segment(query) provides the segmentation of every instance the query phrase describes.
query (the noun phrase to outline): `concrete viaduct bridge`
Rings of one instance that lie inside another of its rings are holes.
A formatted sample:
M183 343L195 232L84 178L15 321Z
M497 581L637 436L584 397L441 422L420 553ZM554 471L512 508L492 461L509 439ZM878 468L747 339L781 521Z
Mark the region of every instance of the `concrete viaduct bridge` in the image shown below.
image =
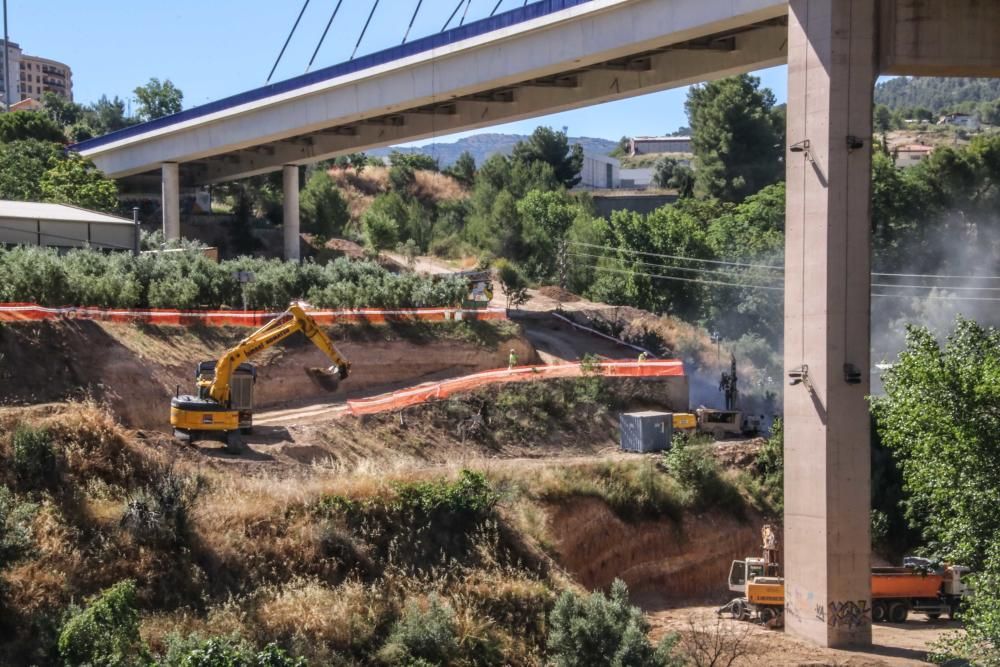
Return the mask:
M358 151L522 119L788 63L785 371L803 380L785 394L785 530L786 618L789 631L829 647L871 644L868 394L870 307L870 183L873 89L877 75L1000 76L1000 3L984 0L543 0L482 21L78 144L75 148L115 180L161 179L166 238L179 237L179 187L217 183L283 169L286 257L297 260L299 165Z

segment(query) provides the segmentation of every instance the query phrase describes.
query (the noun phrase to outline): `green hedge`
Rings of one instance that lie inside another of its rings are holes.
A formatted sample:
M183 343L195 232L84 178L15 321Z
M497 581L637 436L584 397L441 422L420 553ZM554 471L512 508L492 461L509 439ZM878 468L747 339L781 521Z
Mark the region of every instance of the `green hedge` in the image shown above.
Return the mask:
M373 263L339 259L323 266L309 262L303 264L246 257L216 263L194 250L165 254L145 254L137 258L123 253L108 254L90 250L74 250L62 255L53 250L30 247L17 247L7 250L0 249L0 302L33 302L48 306L78 305L112 307L195 308L242 307L244 295L250 309L283 309L290 301L302 299L319 308L392 308L458 306L468 291L463 280L453 278L436 279L408 274L396 275ZM253 271L256 280L241 287L233 274L237 271Z

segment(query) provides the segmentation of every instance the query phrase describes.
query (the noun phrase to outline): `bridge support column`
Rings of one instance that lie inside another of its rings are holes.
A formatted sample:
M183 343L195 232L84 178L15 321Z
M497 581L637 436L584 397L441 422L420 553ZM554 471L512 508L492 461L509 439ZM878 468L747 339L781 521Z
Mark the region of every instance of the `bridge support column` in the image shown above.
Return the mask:
M829 647L871 644L870 550L870 459L868 395L870 358L870 194L873 88L876 75L876 5L869 0L791 0L789 24L788 119L785 303L785 368L791 379L804 379L784 392L785 438L785 579L786 628L792 633Z
M295 165L284 165L283 170L283 226L284 256L286 260L298 261L300 257L300 218L299 195L299 167Z
M180 192L179 165L175 163L163 163L161 167L162 191L161 205L163 222L163 234L166 241L180 240Z

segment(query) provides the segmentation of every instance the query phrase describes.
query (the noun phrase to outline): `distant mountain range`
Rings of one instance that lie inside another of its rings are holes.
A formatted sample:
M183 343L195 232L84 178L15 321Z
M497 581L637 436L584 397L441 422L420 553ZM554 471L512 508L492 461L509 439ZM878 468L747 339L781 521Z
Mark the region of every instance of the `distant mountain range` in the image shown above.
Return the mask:
M394 149L409 153L421 153L437 158L442 168L453 164L463 152L468 151L475 158L477 166L481 164L490 156L499 153L510 154L517 143L529 139L527 135L485 133L467 137L451 143L433 143L418 147ZM587 155L609 155L617 146L619 142L605 139L586 137L569 137L570 145L580 143ZM380 157L388 156L392 148L368 150L369 155Z

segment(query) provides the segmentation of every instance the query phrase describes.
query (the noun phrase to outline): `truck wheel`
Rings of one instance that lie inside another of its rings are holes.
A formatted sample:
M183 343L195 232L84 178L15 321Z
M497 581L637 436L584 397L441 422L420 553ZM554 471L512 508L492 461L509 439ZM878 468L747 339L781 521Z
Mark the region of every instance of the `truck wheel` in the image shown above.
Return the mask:
M887 618L887 609L885 604L881 601L877 601L873 604L872 613L873 622L880 623L886 622Z
M889 618L892 623L905 623L909 612L907 605L905 603L895 602L889 608Z
M744 620L744 616L748 616L748 612L745 604L742 599L737 599L732 601L730 608L731 617L735 620Z
M778 620L778 613L774 608L766 607L760 610L760 619L763 624L770 628L778 627L777 618Z

